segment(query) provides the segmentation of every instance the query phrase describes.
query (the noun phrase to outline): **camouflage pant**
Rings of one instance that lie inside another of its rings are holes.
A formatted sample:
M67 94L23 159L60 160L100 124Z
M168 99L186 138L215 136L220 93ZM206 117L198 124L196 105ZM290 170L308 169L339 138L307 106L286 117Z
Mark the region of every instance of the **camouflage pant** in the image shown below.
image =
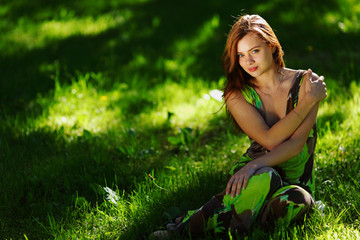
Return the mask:
M190 234L193 237L200 237L206 235L219 235L228 236L230 234L246 232L255 221L264 226L269 226L273 227L277 225L287 226L291 223L303 219L304 214L314 205L314 201L311 195L302 188L296 185L289 185L284 183L279 175L273 168L266 167L260 169L250 178L246 189L242 190L240 195L233 198L229 195L225 195L225 191L215 196L198 210L187 212L181 222L176 228L179 231Z

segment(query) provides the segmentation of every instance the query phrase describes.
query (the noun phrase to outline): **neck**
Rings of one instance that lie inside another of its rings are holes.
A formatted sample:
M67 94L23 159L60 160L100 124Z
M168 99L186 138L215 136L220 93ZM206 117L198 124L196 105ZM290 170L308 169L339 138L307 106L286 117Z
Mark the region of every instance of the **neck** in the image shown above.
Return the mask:
M282 72L280 69L278 72L278 68L275 66L274 66L268 70L261 75L254 79L254 82L257 88L262 89L271 90L278 87L280 85L279 84L283 78Z

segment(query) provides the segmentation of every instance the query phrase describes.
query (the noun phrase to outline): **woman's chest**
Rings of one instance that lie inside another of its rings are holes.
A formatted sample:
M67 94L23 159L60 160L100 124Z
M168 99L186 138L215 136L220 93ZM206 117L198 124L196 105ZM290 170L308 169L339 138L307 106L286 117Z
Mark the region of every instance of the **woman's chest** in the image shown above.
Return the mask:
M268 95L262 94L261 98L262 102L261 111L265 121L269 127L270 127L280 120L286 116L287 107L288 99L288 91L279 91L279 92L273 95Z

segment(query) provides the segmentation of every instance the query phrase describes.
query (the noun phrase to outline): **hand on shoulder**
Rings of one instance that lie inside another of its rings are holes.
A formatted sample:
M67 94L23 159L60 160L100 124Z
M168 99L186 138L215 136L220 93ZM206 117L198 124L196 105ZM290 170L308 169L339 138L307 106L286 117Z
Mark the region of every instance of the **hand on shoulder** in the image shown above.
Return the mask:
M325 99L327 95L327 91L325 82L324 81L324 77L322 76L319 77L315 72L314 74L310 68L306 73L303 82L305 89L305 93L308 98L315 102L319 102L324 99Z

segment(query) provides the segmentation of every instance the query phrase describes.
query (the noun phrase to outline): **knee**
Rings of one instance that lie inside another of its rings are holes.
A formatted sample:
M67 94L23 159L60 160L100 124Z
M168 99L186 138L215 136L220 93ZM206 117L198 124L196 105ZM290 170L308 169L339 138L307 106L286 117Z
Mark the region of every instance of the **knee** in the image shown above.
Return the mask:
M257 170L254 175L256 176L257 175L268 174L270 179L271 179L271 184L273 191L281 186L282 186L282 181L280 176L275 169L274 169L270 167L264 167Z
M273 168L269 167L263 167L259 169L255 172L255 174L270 173L275 172L276 174L276 172Z
M280 221L282 225L288 225L293 222L297 221L302 220L304 216L311 208L314 204L314 201L311 195L307 191L300 187L296 186L292 186L291 188L284 191L280 194L272 198L269 202L269 206L271 210L271 214L275 221Z
M298 186L294 186L294 187L290 189L287 191L288 199L288 200L293 202L296 204L304 204L304 206L312 206L315 204L313 198L309 192Z

